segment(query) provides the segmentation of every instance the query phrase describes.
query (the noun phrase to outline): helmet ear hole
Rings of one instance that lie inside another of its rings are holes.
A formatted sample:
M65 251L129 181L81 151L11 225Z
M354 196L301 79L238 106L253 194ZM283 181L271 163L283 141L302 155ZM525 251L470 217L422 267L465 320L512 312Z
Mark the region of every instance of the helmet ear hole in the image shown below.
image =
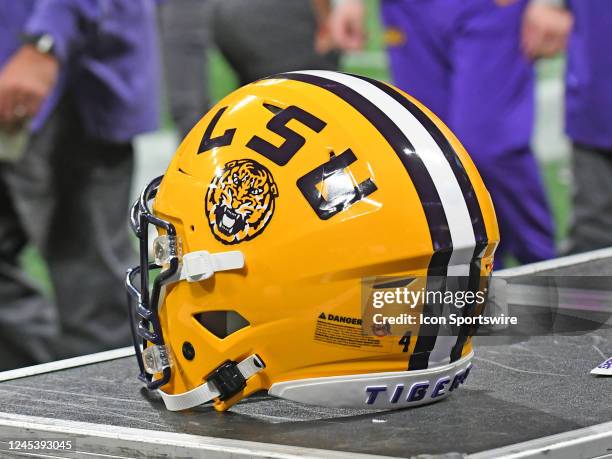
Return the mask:
M194 317L206 330L214 335L218 338L223 339L240 330L250 325L250 323L245 318L235 311L231 310L226 311L208 311L200 313L194 315Z

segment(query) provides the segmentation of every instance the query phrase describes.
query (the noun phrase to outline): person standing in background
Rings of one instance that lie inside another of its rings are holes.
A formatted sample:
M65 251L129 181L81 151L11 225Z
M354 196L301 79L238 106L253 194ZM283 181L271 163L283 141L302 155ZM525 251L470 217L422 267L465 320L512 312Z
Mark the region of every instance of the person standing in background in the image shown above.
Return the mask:
M562 9L536 3L528 5L527 0L380 0L392 77L395 84L426 105L450 127L471 154L492 196L500 226L501 243L496 254L497 268L506 252L523 264L551 258L555 255L553 223L536 161L530 147L534 118L534 72L532 59L539 57L538 53L554 54L562 49L572 21ZM331 33L342 49L359 49L363 44L362 11L363 6L359 0L341 0L331 20Z
M331 47L327 35L327 16L329 12L329 5L327 1L317 0L213 0L212 28L217 46L237 74L241 85L249 83L263 77L282 72L307 69L336 70L338 66L339 56Z
M569 233L569 253L577 253L612 246L612 52L609 47L612 42L612 3L608 0L569 0L567 5L575 17L575 25L569 42L566 78L566 132L573 143L572 167L573 171L573 216Z
M6 137L21 132L27 137L23 151L0 163L0 356L0 370L124 346L131 342L126 313L123 278L133 255L126 224L133 160L132 140L136 134L155 129L158 122L158 58L155 4L152 0L0 0L0 132ZM53 289L53 303L44 298L19 268L18 256L27 244L34 244L47 264Z
M159 5L160 15L160 27L164 66L164 73L168 98L170 114L176 126L180 139L184 138L191 129L208 110L210 104L208 86L208 65L207 52L210 46L210 0L165 0Z

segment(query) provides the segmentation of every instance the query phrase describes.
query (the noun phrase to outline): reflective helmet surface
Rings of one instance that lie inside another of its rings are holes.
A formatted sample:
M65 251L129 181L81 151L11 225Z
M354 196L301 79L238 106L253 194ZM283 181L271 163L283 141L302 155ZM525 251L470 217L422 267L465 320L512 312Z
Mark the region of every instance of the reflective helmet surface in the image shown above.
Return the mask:
M139 299L134 330L143 379L151 389L159 389L168 409L184 409L210 400L221 411L260 389L283 398L327 406L398 408L435 401L449 394L466 379L472 354L471 331L462 329L452 336L423 335L418 328L411 335L395 336L386 331L366 334L363 329L363 288L367 279L465 276L475 281L475 290L485 289L481 280L489 277L499 233L490 197L469 155L448 128L422 104L390 85L362 77L327 71L306 71L276 75L242 87L224 98L204 116L180 145L163 178L150 185L132 212L132 225L141 239L141 266L130 272L130 292ZM159 236L153 245L158 260L151 265L148 259L147 226L156 226ZM155 281L149 270L161 266Z

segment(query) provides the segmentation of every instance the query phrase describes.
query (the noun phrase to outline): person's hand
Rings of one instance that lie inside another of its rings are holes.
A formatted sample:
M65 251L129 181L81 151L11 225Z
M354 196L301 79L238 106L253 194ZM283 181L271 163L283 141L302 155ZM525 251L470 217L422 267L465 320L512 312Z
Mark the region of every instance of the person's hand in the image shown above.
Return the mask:
M521 42L523 50L529 58L534 59L554 56L565 49L573 24L573 17L571 13L565 9L553 6L534 3L527 7L523 17L522 33Z
M330 19L331 9L329 0L313 0L313 3L317 20L317 29L315 35L315 41L314 45L315 51L319 54L325 54L331 51L334 47L334 46L330 31Z
M52 90L57 80L59 69L59 63L54 56L38 52L33 45L24 45L16 52L0 71L0 128L9 132L18 129L28 119L36 115L41 105Z
M365 41L365 30L364 26L365 8L361 0L344 0L332 11L330 19L330 31L334 44L340 49L344 51L350 51L359 50L363 48Z
M334 43L330 32L329 21L319 23L317 31L315 37L315 51L319 54L325 54L331 51L334 47Z

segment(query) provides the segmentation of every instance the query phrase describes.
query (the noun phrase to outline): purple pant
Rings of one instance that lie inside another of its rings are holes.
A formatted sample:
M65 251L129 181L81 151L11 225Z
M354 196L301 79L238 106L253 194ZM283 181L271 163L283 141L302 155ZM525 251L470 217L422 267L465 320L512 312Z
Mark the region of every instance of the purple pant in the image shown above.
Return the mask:
M500 226L501 238L497 259L506 251L523 263L551 258L555 255L553 225L537 164L530 148L534 106L534 73L532 64L525 58L520 48L520 27L525 1L520 0L508 7L499 7L491 0L382 0L382 11L392 75L395 84L424 103L449 125L471 154L492 196Z
M612 151L612 52L609 47L612 42L612 2L608 0L570 0L569 5L575 17L575 24L569 45L566 81L566 132L574 142L586 146Z

